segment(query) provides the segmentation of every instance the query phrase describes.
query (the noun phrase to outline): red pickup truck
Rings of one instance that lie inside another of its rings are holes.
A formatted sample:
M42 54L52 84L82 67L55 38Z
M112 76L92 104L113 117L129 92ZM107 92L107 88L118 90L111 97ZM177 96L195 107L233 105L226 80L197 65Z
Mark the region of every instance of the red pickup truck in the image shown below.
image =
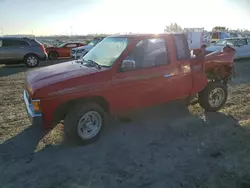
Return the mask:
M41 124L46 128L52 128L54 123L64 120L64 128L66 137L82 143L90 142L98 138L102 129L105 124L105 119L106 115L118 116L136 109L143 108L167 102L178 99L190 99L197 95L200 104L206 111L217 111L223 106L227 99L227 82L233 71L233 58L236 50L226 46L223 51L205 56L204 49L195 50L195 55L191 56L186 38L183 34L162 34L156 35L148 34L146 35L125 35L111 36L106 38L81 59L37 69L26 72L26 87L24 91L24 99L30 119L33 124Z

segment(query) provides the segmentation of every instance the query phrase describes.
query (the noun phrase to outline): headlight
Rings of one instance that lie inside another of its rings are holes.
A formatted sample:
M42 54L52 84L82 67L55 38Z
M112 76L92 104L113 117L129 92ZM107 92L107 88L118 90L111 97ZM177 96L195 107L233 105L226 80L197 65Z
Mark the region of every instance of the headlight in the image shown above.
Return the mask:
M41 109L40 100L32 100L31 103L32 101L33 108L35 112L41 112Z
M27 88L29 93L32 93L33 91L31 87L29 87Z

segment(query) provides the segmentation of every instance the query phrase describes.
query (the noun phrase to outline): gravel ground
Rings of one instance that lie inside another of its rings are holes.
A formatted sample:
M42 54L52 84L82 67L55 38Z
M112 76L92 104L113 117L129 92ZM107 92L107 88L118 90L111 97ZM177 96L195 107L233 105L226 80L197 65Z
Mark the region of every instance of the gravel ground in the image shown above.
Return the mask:
M250 60L243 60L236 63L237 76L230 84L230 94L228 102L220 112L214 113L204 113L198 105L187 107L181 103L175 103L159 106L134 113L130 122L119 122L111 119L98 142L85 146L71 146L63 144L63 126L59 125L47 134L38 127L31 127L26 114L22 96L24 72L26 69L22 66L7 67L1 66L0 73L0 188L7 188L41 188L45 187L56 188L121 188L139 188L172 187L177 188L181 187L218 188L250 187L250 104L249 100L250 96ZM42 64L46 65L57 63L49 61Z

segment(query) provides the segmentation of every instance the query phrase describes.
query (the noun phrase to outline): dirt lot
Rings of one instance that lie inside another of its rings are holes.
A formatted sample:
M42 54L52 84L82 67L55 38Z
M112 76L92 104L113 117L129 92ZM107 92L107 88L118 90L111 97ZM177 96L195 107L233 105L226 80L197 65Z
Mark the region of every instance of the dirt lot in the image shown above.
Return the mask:
M124 187L135 188L172 187L176 188L181 187L217 188L250 187L250 84L250 59L236 62L237 76L230 85L230 98L224 109L217 113L204 114L201 108L197 105L188 108L181 103L164 105L135 113L130 122L120 122L111 120L98 141L88 146L71 146L63 144L63 126L59 125L47 135L38 127L32 127L29 122L25 111L22 94L23 90L23 81L25 68L21 66L13 67L0 67L0 188L7 188L40 188L44 187L57 188L101 188L105 187L110 188ZM46 61L44 65L51 64Z

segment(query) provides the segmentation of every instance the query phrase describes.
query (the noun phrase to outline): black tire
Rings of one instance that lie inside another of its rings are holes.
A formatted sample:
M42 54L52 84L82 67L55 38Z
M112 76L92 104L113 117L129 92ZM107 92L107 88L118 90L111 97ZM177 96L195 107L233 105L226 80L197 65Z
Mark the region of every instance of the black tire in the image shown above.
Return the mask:
M226 103L228 95L228 90L227 85L219 82L209 82L205 88L200 92L198 98L200 106L206 110L206 111L210 112L214 112L220 110L225 103ZM217 91L217 96L219 91L220 94L219 95L223 95L219 101L217 105L211 105L210 100L209 98L211 93L216 91L217 89L218 93Z
M79 104L78 104L69 111L66 116L64 120L64 136L66 141L71 143L78 144L87 144L91 143L99 138L100 134L103 129L106 119L106 115L103 109L98 105L94 103L81 103ZM78 123L85 114L90 111L94 111L98 113L101 117L101 125L100 129L97 134L92 137L88 139L85 139L80 136L78 129Z
M39 59L37 55L33 54L29 54L25 56L24 61L24 62L26 65L27 66L31 68L36 67L39 65Z
M54 51L50 51L52 52L49 52L48 57L50 60L56 60L57 59L59 55L58 52Z

